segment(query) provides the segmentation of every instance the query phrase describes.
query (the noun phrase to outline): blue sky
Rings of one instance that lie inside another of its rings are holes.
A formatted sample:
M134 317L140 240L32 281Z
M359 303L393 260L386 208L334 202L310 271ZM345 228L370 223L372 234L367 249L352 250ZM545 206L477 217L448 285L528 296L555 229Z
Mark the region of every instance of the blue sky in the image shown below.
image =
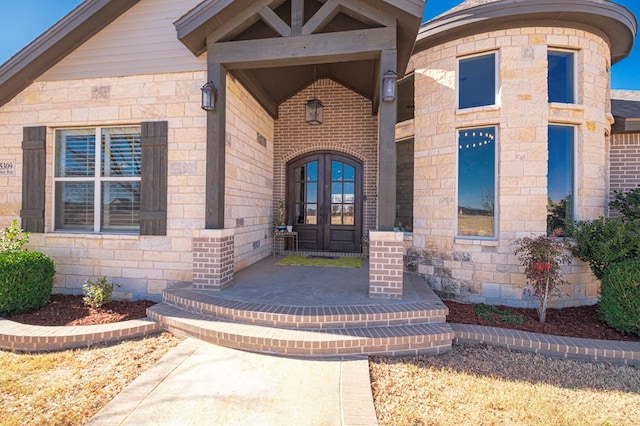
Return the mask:
M0 15L5 17L0 28L0 64L4 62L65 15L81 2L81 0L0 0ZM640 90L640 42L636 41L635 47L632 53L628 58L612 67L612 89L629 89ZM447 10L461 2L460 0L427 0L427 5L425 11L425 18L429 19ZM636 16L640 16L640 0L617 0L617 2L629 8Z

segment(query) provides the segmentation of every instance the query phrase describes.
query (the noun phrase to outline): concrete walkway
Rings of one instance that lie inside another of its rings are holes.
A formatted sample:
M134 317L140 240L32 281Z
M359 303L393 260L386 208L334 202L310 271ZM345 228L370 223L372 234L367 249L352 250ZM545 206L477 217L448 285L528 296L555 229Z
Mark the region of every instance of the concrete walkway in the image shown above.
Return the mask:
M239 351L206 343L193 339L187 339L167 354L149 370L135 380L100 411L88 424L93 425L263 425L373 425L377 424L371 394L367 358L349 359L342 358L314 360L278 357Z

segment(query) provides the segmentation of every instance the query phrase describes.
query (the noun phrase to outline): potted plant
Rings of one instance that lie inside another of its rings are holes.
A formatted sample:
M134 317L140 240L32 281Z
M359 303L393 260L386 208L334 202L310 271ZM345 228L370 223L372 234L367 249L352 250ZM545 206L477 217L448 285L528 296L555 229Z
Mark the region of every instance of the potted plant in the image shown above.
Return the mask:
M279 231L283 231L286 229L285 222L285 208L284 201L279 199L277 207L277 212L275 220L276 229Z

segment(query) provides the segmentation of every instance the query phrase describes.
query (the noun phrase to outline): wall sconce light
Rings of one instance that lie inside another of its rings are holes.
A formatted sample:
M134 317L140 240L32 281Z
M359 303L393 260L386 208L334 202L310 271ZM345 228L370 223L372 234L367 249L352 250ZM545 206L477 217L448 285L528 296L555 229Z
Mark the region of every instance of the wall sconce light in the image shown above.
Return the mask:
M323 120L323 105L320 100L314 97L314 98L307 101L305 108L305 123L312 125L317 125L322 124Z
M216 91L213 82L209 81L201 88L202 94L201 108L206 111L215 111Z
M398 77L396 73L390 70L388 70L383 76L383 90L382 97L383 101L387 102L391 102L395 101L396 97L396 85Z

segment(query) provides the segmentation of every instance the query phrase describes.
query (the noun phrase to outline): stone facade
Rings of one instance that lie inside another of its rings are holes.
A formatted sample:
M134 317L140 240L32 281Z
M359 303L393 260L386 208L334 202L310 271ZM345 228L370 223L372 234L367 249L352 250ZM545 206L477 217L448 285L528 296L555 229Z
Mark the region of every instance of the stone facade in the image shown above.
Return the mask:
M528 27L488 32L445 43L415 54L410 64L415 73L415 170L413 247L408 254L408 266L425 277L440 294L459 301L528 306L533 304L520 266L513 253L512 241L517 238L546 232L547 180L547 130L549 124L573 125L576 129L576 219L589 219L604 214L607 191L607 148L604 134L609 134L611 123L609 108L609 48L606 40L595 34L570 28ZM496 126L497 135L497 239L481 239L456 236L457 130L464 127ZM496 105L456 110L456 70L458 57L495 51L498 59L498 96ZM575 51L577 58L577 102L573 104L547 103L547 53L549 47ZM597 301L599 285L585 264L576 261L564 271L570 284L562 288L562 298L555 302L557 306L592 304Z
M175 283L193 281L192 241L204 227L206 154L206 117L200 106L200 87L207 77L205 71L63 81L36 82L0 109L0 149L4 161L15 163L15 175L0 177L0 227L5 227L20 215L22 176L22 130L24 126L47 125L47 143L46 222L44 234L31 234L29 249L43 251L56 261L55 291L61 293L79 293L85 280L103 275L122 285L113 295L118 298L142 298L159 299L163 289ZM168 120L168 187L167 236L153 236L53 232L53 209L52 200L54 149L54 129L61 128L128 125L157 120ZM270 254L270 247L273 147L273 121L242 86L228 77L227 157L226 226L235 230L235 268L240 269Z

